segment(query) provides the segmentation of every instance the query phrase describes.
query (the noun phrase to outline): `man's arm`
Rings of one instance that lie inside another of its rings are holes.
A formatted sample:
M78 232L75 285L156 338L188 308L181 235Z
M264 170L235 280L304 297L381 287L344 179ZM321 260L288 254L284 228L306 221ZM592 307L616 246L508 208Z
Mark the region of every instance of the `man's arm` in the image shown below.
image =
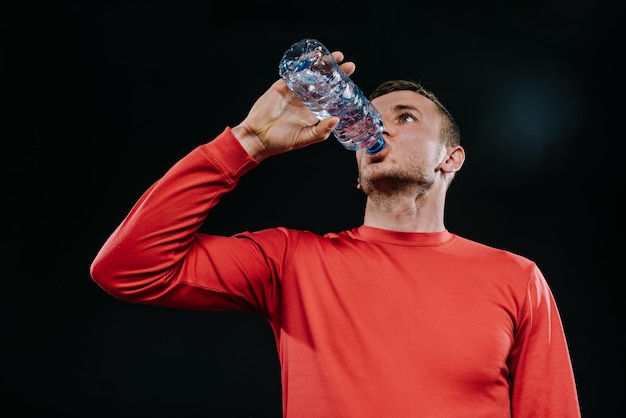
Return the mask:
M269 269L257 245L248 239L240 238L227 239L200 235L198 231L213 207L218 204L223 194L233 189L242 175L266 158L327 139L340 119L331 117L321 121L293 94L282 80L278 80L255 102L245 119L232 130L228 129L213 141L197 148L178 162L143 195L105 243L92 263L90 271L93 279L108 292L120 298L131 301L189 308L207 307L220 308L228 306L239 307L256 298L269 275ZM354 63L348 62L340 65L349 74L354 71ZM340 52L335 52L334 57L339 63L344 58ZM227 275L222 272L237 269L237 274Z
M537 267L533 266L528 284L525 304L521 308L521 320L518 324L515 334L515 342L509 360L509 375L512 385L512 417L521 418L542 416L560 418L575 418L581 416L571 361L561 319L552 293L543 275Z
M197 233L211 209L218 203L223 195L234 188L241 176L259 164L247 154L228 128L223 133L210 143L200 146L179 161L160 179L145 192L104 244L92 263L90 272L94 281L113 296L129 301L192 308L220 308L233 301L220 301L220 295L226 293L219 287L217 267L211 265L211 260L227 259L230 254L237 254L248 261L250 270L259 267L255 262L255 254L258 250L246 240L238 240L231 238L202 236ZM213 295L207 291L200 297L203 288L215 291Z

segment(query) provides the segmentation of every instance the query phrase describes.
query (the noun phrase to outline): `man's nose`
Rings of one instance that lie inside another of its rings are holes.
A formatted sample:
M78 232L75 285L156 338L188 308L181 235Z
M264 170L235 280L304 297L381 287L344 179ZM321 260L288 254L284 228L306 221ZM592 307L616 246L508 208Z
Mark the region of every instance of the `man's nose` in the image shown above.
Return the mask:
M385 118L381 116L383 128L382 134L385 136L393 136L393 127L391 123Z

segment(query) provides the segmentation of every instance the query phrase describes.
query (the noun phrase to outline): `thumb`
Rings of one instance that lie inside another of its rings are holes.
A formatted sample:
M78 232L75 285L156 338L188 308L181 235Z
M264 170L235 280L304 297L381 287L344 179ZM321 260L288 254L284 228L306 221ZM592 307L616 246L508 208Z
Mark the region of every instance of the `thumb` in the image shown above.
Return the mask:
M328 138L328 137L339 122L340 120L337 116L332 116L327 118L320 121L315 127L315 131L316 135L320 140Z
M319 121L316 125L308 126L301 131L295 144L295 148L300 148L304 146L326 140L330 135L335 126L339 123L340 119L334 116Z

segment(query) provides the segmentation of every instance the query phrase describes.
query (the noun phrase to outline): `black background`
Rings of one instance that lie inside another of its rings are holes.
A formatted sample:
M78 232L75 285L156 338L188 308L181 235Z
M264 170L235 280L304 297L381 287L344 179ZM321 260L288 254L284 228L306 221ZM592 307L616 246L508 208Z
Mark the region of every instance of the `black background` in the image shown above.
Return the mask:
M460 124L468 160L449 191L446 224L452 232L529 257L539 264L554 292L568 338L584 417L617 417L624 390L623 302L621 295L623 239L623 89L617 63L624 50L619 12L603 2L579 1L452 2L448 1L238 2L110 1L23 1L0 8L2 166L4 222L0 300L3 409L16 411L10 416L119 417L280 417L280 390L277 354L269 326L259 317L244 313L194 312L127 304L109 297L90 280L88 266L101 245L144 190L187 151L241 121L256 98L278 77L277 65L285 49L304 37L316 37L332 50L340 49L358 66L353 78L365 93L389 78L412 78L434 88ZM356 189L354 154L331 140L265 161L223 200L206 232L224 234L279 225L324 232L357 226L362 220L363 197Z

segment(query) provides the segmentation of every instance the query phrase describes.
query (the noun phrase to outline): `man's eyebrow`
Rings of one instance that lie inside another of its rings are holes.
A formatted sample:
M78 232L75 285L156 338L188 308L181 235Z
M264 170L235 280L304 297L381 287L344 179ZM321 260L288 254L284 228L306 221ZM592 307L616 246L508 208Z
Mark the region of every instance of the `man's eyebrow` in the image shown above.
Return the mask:
M400 104L396 105L392 108L393 112L400 112L406 110L412 110L422 114L422 112L416 107L412 105L404 104Z

